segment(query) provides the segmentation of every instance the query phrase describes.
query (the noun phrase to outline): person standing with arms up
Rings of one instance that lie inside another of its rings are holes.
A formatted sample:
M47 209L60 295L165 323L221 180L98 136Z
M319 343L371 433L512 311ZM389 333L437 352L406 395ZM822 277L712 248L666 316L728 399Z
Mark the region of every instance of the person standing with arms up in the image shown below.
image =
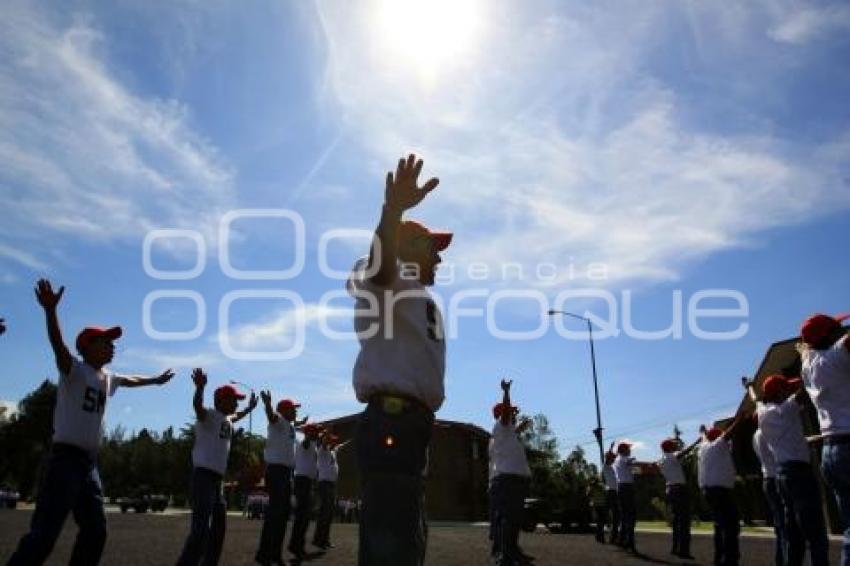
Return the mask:
M802 361L801 376L805 387L817 411L823 441L822 458L822 469L824 477L835 497L844 526L842 561L843 566L850 566L850 339L846 328L841 325L850 315L829 316L817 313L803 322L801 329L802 344L798 347Z
M301 421L296 420L297 410L301 405L290 399L282 399L273 409L271 392L262 390L260 396L263 402L268 420L267 438L264 453L266 486L269 496L269 504L264 516L259 548L255 556L255 561L263 565L282 564L282 547L285 536L286 526L291 510L292 478L295 465L295 428L306 423L306 418Z
M40 484L29 532L23 537L9 561L10 566L42 564L50 554L70 512L79 528L70 559L72 565L95 565L99 563L107 536L106 519L103 503L103 490L97 463L97 456L101 441L107 401L119 388L166 384L174 375L170 369L155 377L147 377L115 374L105 369L114 357L114 341L121 337L123 330L119 326L108 328L88 327L79 332L76 339L77 358L72 355L63 340L57 310L65 288L61 286L56 293L47 279L37 281L35 296L45 314L47 332L59 374L53 418L53 433L49 456Z
M452 233L431 231L419 222L401 219L405 212L419 204L439 183L434 177L420 187L417 182L424 163L412 155L399 161L396 171L387 174L381 215L369 255L356 262L347 284L348 290L356 300L354 322L361 348L353 369L353 384L357 399L368 405L359 418L355 441L362 482L361 489L362 505L359 528L359 566L419 566L424 562L426 539L424 508L424 478L435 413L444 402L445 341L440 313L427 288L433 285L441 251L448 247Z

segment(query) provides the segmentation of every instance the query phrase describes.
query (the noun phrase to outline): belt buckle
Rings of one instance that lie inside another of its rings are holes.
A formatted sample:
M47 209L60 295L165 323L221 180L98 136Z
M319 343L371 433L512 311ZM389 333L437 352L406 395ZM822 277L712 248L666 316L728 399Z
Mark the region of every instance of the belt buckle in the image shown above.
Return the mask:
M388 414L394 415L398 415L402 413L404 409L405 404L404 400L398 397L384 396L382 399L382 407L384 411Z

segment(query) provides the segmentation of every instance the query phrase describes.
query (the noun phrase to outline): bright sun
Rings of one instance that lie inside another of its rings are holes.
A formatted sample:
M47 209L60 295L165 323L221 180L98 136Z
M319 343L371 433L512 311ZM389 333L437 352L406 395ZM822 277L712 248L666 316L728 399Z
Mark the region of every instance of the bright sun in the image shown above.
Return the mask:
M410 66L424 83L433 84L449 68L467 65L475 54L475 48L479 40L484 15L481 0L376 0L373 11L375 27L375 42L386 64Z

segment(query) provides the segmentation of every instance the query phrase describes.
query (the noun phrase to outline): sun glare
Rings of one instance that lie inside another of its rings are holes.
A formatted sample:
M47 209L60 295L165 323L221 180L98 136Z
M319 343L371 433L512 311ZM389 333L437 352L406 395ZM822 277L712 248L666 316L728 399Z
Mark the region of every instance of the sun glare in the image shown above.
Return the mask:
M410 67L423 82L433 84L448 70L468 65L475 56L475 48L479 42L484 14L481 0L376 0L373 13L375 41L382 62L388 65Z

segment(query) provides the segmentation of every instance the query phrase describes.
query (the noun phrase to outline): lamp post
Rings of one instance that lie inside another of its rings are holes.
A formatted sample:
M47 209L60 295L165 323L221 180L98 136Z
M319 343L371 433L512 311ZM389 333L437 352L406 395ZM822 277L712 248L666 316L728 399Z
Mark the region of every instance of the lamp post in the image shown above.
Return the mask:
M230 380L229 383L232 385L240 385L248 389L251 395L254 395L254 389L246 383L234 380ZM252 434L252 418L253 410L249 414L249 438Z
M603 467L605 462L604 453L600 405L595 357L595 353L592 330L592 325L591 320L586 317L570 312L550 309L547 315L552 316L558 314L584 321L587 325L592 366L592 372L594 388L597 428L592 431L598 443L599 451L600 463Z

